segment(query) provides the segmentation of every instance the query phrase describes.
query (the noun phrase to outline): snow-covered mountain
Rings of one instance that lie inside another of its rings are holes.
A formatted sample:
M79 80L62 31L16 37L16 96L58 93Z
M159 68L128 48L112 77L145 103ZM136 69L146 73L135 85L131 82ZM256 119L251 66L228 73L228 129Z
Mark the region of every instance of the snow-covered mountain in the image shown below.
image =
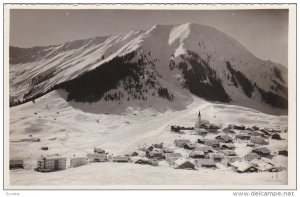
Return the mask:
M279 64L258 59L234 39L216 29L206 26L188 23L179 25L157 25L145 31L132 31L124 35L114 36L106 36L74 41L59 45L44 47L36 47L25 49L10 46L10 105L12 106L33 100L53 90L62 89L67 93L61 95L71 104L81 109L96 112L102 112L106 110L118 109L122 111L128 107L139 107L144 108L149 107L160 110L172 109L177 110L182 109L193 99L192 94L210 101L228 103L249 107L268 113L287 113L288 99L287 76L287 68Z

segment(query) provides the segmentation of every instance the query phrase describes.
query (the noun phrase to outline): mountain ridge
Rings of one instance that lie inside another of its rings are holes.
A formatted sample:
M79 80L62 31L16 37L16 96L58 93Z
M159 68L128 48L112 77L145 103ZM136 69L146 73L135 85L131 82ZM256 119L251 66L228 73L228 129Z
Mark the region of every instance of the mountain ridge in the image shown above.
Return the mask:
M181 102L190 95L185 95L187 90L193 94L205 99L212 101L231 103L247 107L248 98L255 103L267 104L271 108L280 108L287 111L287 69L281 65L268 61L261 60L257 58L239 43L229 36L211 27L188 23L180 25L157 25L145 31L132 31L126 34L117 36L104 36L64 43L60 45L38 48L29 51L27 56L10 55L10 96L11 106L30 101L55 89L65 89L69 93L67 101L87 102L91 103L106 99L106 101L117 98L119 103L127 103L126 100L142 100L147 103L147 99L156 95L171 102L178 102L177 97ZM109 85L109 78L107 78L108 84L102 87L105 76L112 76L114 85ZM126 74L121 76L117 74L121 68ZM76 93L79 87L86 87L80 91L85 94ZM100 88L89 88L93 84ZM98 75L90 74L98 71ZM100 74L103 79L97 79Z

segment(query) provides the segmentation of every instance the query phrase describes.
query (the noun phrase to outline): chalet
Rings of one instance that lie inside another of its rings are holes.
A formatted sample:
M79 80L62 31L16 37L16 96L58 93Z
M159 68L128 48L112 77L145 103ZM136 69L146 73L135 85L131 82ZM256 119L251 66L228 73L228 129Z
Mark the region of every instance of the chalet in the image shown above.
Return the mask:
M191 141L187 139L177 139L179 140L175 140L174 142L177 148L178 147L182 147L186 144L191 143Z
M74 167L73 168L85 165L88 163L88 158L86 157L73 157L75 158L71 158L70 161L70 167Z
M66 168L66 160L68 160L64 157L56 156L51 156L47 157L42 157L37 160L37 167L34 169L41 172L50 172L54 171L63 170Z
M258 172L258 169L254 166L248 162L244 161L236 161L232 163L231 162L231 166L233 170L239 173L250 172Z
M237 140L238 139L244 140L248 140L252 137L248 134L244 133L240 133L236 135Z
M184 144L183 147L184 149L191 150L195 149L197 146L196 144L188 143L186 144Z
M249 142L249 144L248 142L246 146L251 147L255 147L257 145L251 142Z
M244 130L249 131L255 131L253 130L255 129L248 127Z
M180 128L177 126L172 125L171 127L171 131L174 132L179 133L180 132Z
M273 133L270 135L271 139L281 140L282 139L280 135L281 134L275 133Z
M258 154L251 152L249 153L244 156L244 160L247 161L251 161L255 159L259 159L260 157Z
M215 164L214 160L210 159L196 159L195 162L198 168L202 167L205 168L216 168L216 164Z
M150 160L150 165L153 166L158 166L159 162L157 161L159 160L153 159Z
M151 145L155 148L159 148L162 149L163 147L163 143L158 143L160 144L155 143L157 144L153 144Z
M259 131L263 133L265 134L263 135L270 135L270 132L266 129L260 129Z
M163 150L155 148L156 149L154 149L151 151L147 150L149 151L146 151L146 157L148 158L152 158L163 159L165 158Z
M9 162L9 168L11 169L15 169L24 168L24 161L21 159L10 159Z
M209 155L209 159L213 160L215 162L220 162L225 158L224 154L218 153L210 153Z
M221 161L223 161L225 165L230 166L231 166L231 164L237 161L242 161L242 158L241 158L237 156L226 156L224 160Z
M223 132L229 134L235 134L235 131L228 127L227 127L223 129Z
M87 154L87 159L88 157L89 162L104 162L108 161L108 159L107 154L91 153L89 154Z
M195 169L195 164L191 161L188 160L184 158L180 158L176 160L173 163L175 169Z
M103 154L105 154L105 150L104 150L100 148L94 148L94 153Z
M197 139L197 143L204 144L205 143L205 139Z
M259 130L260 128L254 125L253 127L252 125L252 129L255 131Z
M123 156L116 156L112 157L112 160L113 162L126 163L130 161L129 157Z
M235 151L231 150L222 150L222 154L223 152L225 156L236 156L237 155Z
M279 152L278 150L278 155L288 156L288 150L280 150Z
M261 156L265 156L263 157L268 156L272 153L271 152L268 148L264 147L260 147L262 148L257 148L252 150L252 152L257 154Z
M226 135L219 135L214 138L216 139L223 143L232 143L233 141L233 140L230 136Z
M141 149L146 152L147 151L151 151L155 148L151 145L149 145L145 144Z
M261 137L257 136L251 136L250 140L251 142L256 144L265 145L270 144L266 141L265 140L265 139Z
M211 147L216 148L220 148L220 144L218 140L214 140L208 139L209 140L205 140L204 144Z
M255 159L250 162L253 166L254 166L260 171L264 172L265 171L274 172L278 172L279 170L274 164L266 162L260 159Z
M174 150L166 148L164 148L162 149L164 153L173 153L174 151Z
M205 135L209 132L207 130L203 129L196 129L195 132L196 135Z
M189 155L190 158L205 158L205 153L202 151L192 151Z
M133 163L137 164L141 164L145 165L146 164L150 164L150 160L147 158L139 157L135 157L131 159Z
M168 163L170 163L178 159L179 158L181 158L183 156L179 153L165 153L165 158Z
M223 143L225 144L221 144L221 148L224 150L234 150L235 149L235 145L231 143Z
M234 129L241 130L245 130L245 126L243 125L234 125Z
M253 133L252 131L250 135L253 136L257 136L264 137L265 135L265 133L261 131L253 131Z
M130 152L124 156L133 157L139 156L139 153L136 151L131 151L133 152Z
M204 145L200 145L200 146L195 148L194 151L202 151L206 154L214 151L211 149L211 147Z

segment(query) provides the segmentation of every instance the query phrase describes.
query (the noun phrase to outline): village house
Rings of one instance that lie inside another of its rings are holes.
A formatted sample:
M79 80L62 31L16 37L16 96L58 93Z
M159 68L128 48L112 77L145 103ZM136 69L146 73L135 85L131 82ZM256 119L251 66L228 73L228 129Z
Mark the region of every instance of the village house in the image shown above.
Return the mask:
M124 163L126 163L130 161L129 157L125 156L113 156L112 159L113 162Z
M248 134L244 133L240 133L236 135L236 139L247 140L248 140L252 137Z
M223 152L225 156L236 156L237 155L235 151L231 150L222 150L222 154Z
M173 153L174 151L174 150L166 148L164 148L162 149L164 153Z
M191 161L184 158L180 158L176 160L173 163L174 168L177 169L188 169L190 170L195 169L195 165L194 162Z
M47 157L42 157L37 160L37 167L35 168L37 171L44 172L49 172L53 171L64 170L66 167L66 162L67 158L58 156L51 156Z
M139 153L136 151L132 151L130 152L124 156L133 157L139 156Z
M231 134L235 134L235 131L228 127L225 127L223 130L224 133Z
M165 158L163 150L155 148L156 149L154 149L151 151L147 150L149 151L146 151L146 157L149 158L163 159Z
M155 148L151 145L145 144L141 149L141 150L146 152L147 151L151 151Z
M274 164L266 162L260 159L255 159L250 162L250 163L258 169L259 171L263 172L267 171L272 172L277 172L279 171L279 167L278 169Z
M24 161L21 159L10 159L9 162L9 168L12 169L24 168Z
M233 140L230 136L226 135L219 135L214 138L216 139L223 143L233 143Z
M278 155L288 156L288 150L280 150L279 152L278 150Z
M220 148L220 144L218 140L208 139L209 140L205 140L204 144L208 146L212 147L216 149Z
M255 131L259 130L260 128L254 125L253 127L252 125L252 129Z
M265 145L270 144L266 141L265 140L265 139L261 137L257 136L251 136L250 140L251 142L256 144Z
M231 164L237 161L243 161L241 160L243 159L238 156L226 156L224 160L222 160L223 164L229 166L231 166Z
M250 133L251 136L255 136L264 137L266 136L264 132L260 131L254 131Z
M164 144L161 142L162 143L157 143L151 145L155 148L159 148L162 149Z
M102 154L106 153L104 152L106 151L100 148L94 148L94 153Z
M249 153L244 156L244 160L247 161L251 161L255 159L259 159L260 157L258 154L251 152Z
M195 149L197 146L196 144L188 143L186 144L184 144L183 147L184 149L191 150Z
M203 129L196 129L195 132L196 135L205 135L209 132L207 130Z
M209 153L209 159L211 159L215 162L220 162L225 158L224 154L220 153Z
M205 153L202 151L192 151L189 155L190 158L205 158Z
M131 159L132 162L136 164L141 164L146 165L150 164L150 160L147 158L139 157L135 157Z
M232 163L231 162L231 166L233 170L239 173L252 172L258 172L258 169L254 166L248 162L244 161L236 161Z
M200 167L204 168L216 168L216 165L214 160L210 159L196 159L195 161L196 165L199 169Z
M181 132L180 131L180 128L177 126L172 125L171 127L171 131L177 133Z
M235 149L235 145L231 143L221 143L223 144L219 144L221 145L221 149L226 150L234 150Z
M271 133L270 135L271 139L281 140L282 139L280 135L281 134L275 133Z
M260 148L253 149L252 152L264 157L269 156L270 156L271 152L268 148L264 147L260 147Z
M86 157L77 157L73 158L70 158L70 167L74 167L73 168L85 165L87 165L88 161L88 158Z
M262 129L258 130L268 136L270 135L270 132L268 130L264 129Z
M196 151L202 151L206 154L214 151L211 149L212 148L206 145L201 145L197 147L193 150Z
M243 125L234 125L233 129L240 130L245 130L246 127Z
M150 165L153 166L158 166L159 165L159 161L155 159L150 159Z
M108 161L108 159L107 154L91 153L90 153L86 155L88 156L87 157L90 163L93 162L104 162Z
M183 156L179 153L165 153L165 158L168 163L171 163L179 158L180 158Z
M181 148L186 144L191 143L191 141L187 139L178 139L174 141L174 145L175 143L176 147L180 147Z

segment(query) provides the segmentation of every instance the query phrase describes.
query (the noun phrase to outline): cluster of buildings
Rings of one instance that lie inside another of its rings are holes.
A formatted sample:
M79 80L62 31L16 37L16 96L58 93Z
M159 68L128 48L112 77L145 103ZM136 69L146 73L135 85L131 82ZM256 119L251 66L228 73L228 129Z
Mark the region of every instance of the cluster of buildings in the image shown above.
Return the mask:
M86 157L75 157L68 158L57 155L43 156L37 159L37 165L35 170L41 172L49 172L67 169L67 162L70 168L74 168L92 163L101 162L106 162L131 163L145 165L158 166L160 161L164 160L171 166L176 169L189 169L193 170L201 168L217 168L219 163L239 173L248 172L264 172L262 171L277 172L284 169L272 161L273 156L270 150L265 146L269 144L269 139L277 140L281 140L280 129L261 129L257 126L249 127L242 125L229 125L222 130L216 125L208 122L198 121L196 128L191 127L171 126L171 132L182 134L188 131L195 135L199 136L196 141L192 142L191 140L182 138L174 140L174 147L165 147L163 143L144 145L137 150L124 155L113 156L109 154L104 150L100 148L94 148L94 152L86 154ZM251 148L250 152L242 157L235 152L237 142L242 143ZM11 169L24 167L24 162L20 159L13 159L9 161ZM288 156L288 150L281 150L277 153L280 155ZM206 138L209 133L210 138ZM188 154L182 154L183 152Z

